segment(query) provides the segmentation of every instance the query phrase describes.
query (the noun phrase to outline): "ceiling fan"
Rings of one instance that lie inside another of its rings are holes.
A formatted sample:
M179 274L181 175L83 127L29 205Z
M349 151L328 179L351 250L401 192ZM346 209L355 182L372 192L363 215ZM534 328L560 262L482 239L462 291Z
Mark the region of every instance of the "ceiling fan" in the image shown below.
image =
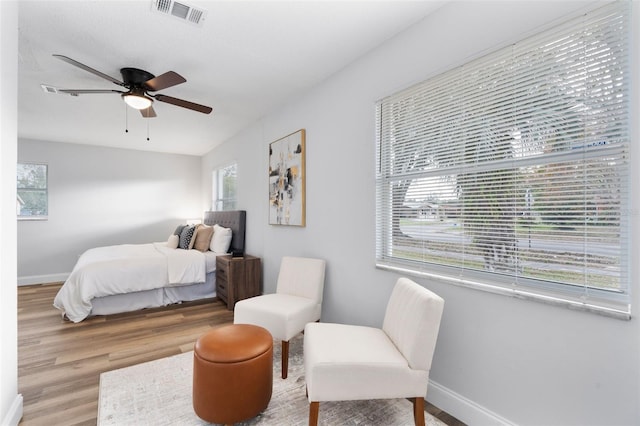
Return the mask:
M152 93L186 82L185 78L172 71L156 76L146 71L140 69L127 67L120 70L123 82L66 56L55 54L53 56L68 63L114 83L127 89L126 91L111 89L57 89L57 92L69 94L75 96L82 94L96 94L119 93L125 102L133 108L140 110L143 117L148 118L157 117L152 105L155 100L206 114L212 113L213 108L166 95Z

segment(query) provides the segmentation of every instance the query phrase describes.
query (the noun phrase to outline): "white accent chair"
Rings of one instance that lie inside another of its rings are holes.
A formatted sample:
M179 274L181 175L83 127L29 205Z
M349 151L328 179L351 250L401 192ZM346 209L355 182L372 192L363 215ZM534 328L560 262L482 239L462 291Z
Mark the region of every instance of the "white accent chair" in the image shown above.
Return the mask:
M268 330L274 338L282 340L282 378L287 379L288 368L289 340L303 331L307 323L320 320L325 274L325 261L320 259L296 257L283 257L278 276L276 293L263 295L242 300L235 304L234 324L252 324L260 326Z
M308 399L310 403L309 416L309 426L317 426L320 401L335 401L408 398L412 401L415 425L424 425L424 399L427 393L428 379L445 301L437 295L407 278L398 278L387 306L382 328L326 323L310 323L305 327L304 350L304 365Z

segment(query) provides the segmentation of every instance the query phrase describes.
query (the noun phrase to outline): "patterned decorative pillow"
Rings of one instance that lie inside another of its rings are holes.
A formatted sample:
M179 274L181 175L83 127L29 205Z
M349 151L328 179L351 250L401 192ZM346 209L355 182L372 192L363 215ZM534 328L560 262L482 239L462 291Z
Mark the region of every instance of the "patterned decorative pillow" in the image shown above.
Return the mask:
M197 235L201 226L204 226L200 224L196 224L195 227L192 237L189 243L188 249L192 249L193 248L197 238Z
M185 227L181 232L180 236L180 240L178 248L183 249L188 249L190 248L190 244L194 234L196 228L195 224L194 226L185 226Z

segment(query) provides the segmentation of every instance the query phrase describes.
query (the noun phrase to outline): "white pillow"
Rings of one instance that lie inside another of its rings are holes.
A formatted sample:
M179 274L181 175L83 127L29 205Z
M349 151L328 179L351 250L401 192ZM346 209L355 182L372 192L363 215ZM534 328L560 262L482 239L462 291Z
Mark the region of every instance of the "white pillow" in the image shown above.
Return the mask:
M214 230L210 245L210 250L217 254L221 254L228 253L232 237L232 230L229 228L225 228L216 224L214 226Z
M177 249L177 248L179 244L179 236L174 234L173 234L169 236L167 243L167 247L173 249Z

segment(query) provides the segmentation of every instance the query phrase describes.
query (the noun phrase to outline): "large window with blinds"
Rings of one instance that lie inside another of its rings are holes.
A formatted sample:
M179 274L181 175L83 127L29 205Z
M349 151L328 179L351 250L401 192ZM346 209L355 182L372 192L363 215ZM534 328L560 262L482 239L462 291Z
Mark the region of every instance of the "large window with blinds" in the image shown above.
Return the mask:
M435 277L468 286L592 310L626 318L630 317L629 280L629 167L630 123L629 2L616 2L455 68L377 102L376 253L378 267Z

